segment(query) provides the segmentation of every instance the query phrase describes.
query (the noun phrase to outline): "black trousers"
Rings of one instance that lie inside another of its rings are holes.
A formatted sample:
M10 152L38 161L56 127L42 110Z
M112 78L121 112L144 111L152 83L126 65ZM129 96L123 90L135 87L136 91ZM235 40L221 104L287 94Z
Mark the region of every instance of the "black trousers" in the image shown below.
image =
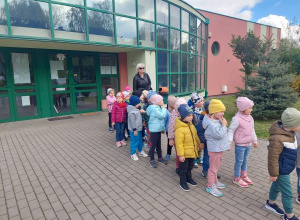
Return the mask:
M173 146L170 146L168 136L168 132L166 132L167 138L167 154L170 155L171 155L172 150Z
M150 132L151 140L152 145L149 152L150 156L150 160L154 160L154 152L156 148L156 150L158 155L158 159L162 158L161 143L161 132Z
M112 127L111 117L111 113L108 113L109 121L108 123L109 127Z
M179 168L180 184L186 184L186 182L191 180L192 178L192 174L191 172L193 168L194 164L194 158L185 158L185 160L184 162L180 162Z

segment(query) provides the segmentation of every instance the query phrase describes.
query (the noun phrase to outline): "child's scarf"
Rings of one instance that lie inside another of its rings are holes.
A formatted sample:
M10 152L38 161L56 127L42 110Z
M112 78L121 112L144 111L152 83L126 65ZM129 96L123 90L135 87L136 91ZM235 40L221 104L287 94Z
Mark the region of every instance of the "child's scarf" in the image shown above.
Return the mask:
M125 102L124 101L124 94L120 92L116 94L116 97L121 97L122 101L123 102L119 103L117 101L117 105L122 108L127 106Z

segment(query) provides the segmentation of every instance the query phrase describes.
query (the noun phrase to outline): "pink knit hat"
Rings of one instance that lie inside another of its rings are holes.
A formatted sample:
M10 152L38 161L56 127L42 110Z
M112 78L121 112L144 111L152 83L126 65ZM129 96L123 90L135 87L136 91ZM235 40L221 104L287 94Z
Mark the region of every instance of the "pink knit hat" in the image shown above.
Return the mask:
M177 98L177 100L176 100L174 105L174 109L178 109L178 107L182 104L187 104L187 101L183 98Z
M162 100L163 102L163 97L161 95L155 94L151 96L150 99L151 103L155 105L158 105Z
M245 111L245 110L254 106L254 102L248 98L246 97L238 97L237 100L237 107L239 111Z
M169 97L168 95L168 107L170 108L174 108L175 103L177 99L175 96L170 95Z
M125 89L125 91L129 91L130 90L131 92L131 87L130 86L126 86Z

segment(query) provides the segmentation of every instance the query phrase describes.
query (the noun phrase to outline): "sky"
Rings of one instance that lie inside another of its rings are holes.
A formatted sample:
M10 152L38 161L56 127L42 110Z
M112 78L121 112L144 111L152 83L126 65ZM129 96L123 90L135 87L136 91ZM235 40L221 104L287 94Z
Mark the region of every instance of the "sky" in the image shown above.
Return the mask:
M184 0L188 3L194 7L197 8L230 16L247 20L277 27L282 28L282 37L286 37L287 32L285 27L292 21L296 19L297 23L300 24L300 0ZM296 25L291 29L296 31Z

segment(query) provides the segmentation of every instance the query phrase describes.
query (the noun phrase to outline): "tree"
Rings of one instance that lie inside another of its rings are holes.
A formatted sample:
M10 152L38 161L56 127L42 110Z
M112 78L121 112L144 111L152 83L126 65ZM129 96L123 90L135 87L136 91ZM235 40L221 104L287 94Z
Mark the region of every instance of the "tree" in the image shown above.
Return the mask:
M297 42L297 41L290 38L283 38L285 39L281 39L280 46L278 51L279 51L280 60L284 63L290 64L289 65L288 73L298 75L300 75L300 46Z

